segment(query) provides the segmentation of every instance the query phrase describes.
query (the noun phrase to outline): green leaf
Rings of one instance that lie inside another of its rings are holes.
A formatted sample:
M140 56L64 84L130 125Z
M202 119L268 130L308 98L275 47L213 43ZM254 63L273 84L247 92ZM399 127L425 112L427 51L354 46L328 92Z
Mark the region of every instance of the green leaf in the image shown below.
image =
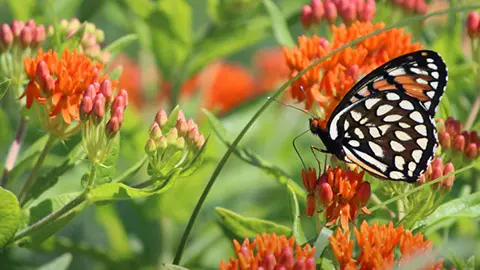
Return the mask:
M29 209L30 213L28 221L28 227L34 224L70 202L77 197L80 193L76 192L74 193L67 193L54 196L46 199L34 206ZM68 213L55 220L53 220L45 226L35 231L26 238L21 242L28 246L32 245L38 245L68 224L72 220L76 213L85 207L85 204L81 204L83 205L78 206Z
M164 126L162 128L162 132L166 133L167 132L176 125L177 119L178 119L178 115L180 108L179 104L178 106L177 104L173 110L172 110L168 116L168 119Z
M105 183L109 183L112 182L113 177L115 174L116 170L120 144L120 134L118 134L113 140L111 147L107 154L107 159L98 167L95 182L96 185L101 185Z
M11 79L5 79L4 81L0 82L0 100L2 99L8 90L11 84Z
M296 195L300 196L301 200L305 200L307 194L304 189L299 186L283 169L265 160L250 149L242 146L237 146L234 150L234 154L241 159L246 162L263 170L267 173L273 176L277 179L280 184L286 184L292 188L296 194ZM205 109L203 111L207 117L215 133L220 140L228 147L230 147L231 143L228 139L228 135L226 130L218 119L212 113Z
M193 158L190 164L184 166L185 169L181 171L180 177L186 177L192 175L203 163L203 161L205 157L207 145L209 141L210 137L211 136L208 136L204 143L202 147L196 154Z
M95 207L96 214L96 218L103 227L106 234L108 238L109 246L109 252L115 254L115 257L121 260L129 258L132 254L128 240L127 233L117 212L114 204L107 204Z
M12 17L18 20L23 20L25 21L32 17L34 8L35 8L37 2L34 0L25 0L21 1L15 0L10 0L6 3L8 3Z
M189 269L181 266L180 266L172 264L161 264L160 266L160 270L187 270Z
M20 206L16 196L9 191L0 187L0 245L0 249L4 247L12 238L15 234L19 227L21 222Z
M144 156L143 158L139 160L139 161L129 168L119 176L115 178L112 182L116 183L120 183L132 177L140 170L147 160L147 156Z
M111 43L106 47L105 46L104 51L108 51L111 55L111 59L113 59L118 53L122 51L131 44L139 38L136 34L129 34L119 38ZM137 1L139 0L134 0Z
M71 263L72 259L72 255L70 253L66 253L45 264L36 269L39 270L67 270L69 267Z
M273 1L269 0L262 0L271 18L274 36L277 42L281 45L291 47L295 44L288 29L288 26L281 11L278 7Z
M158 1L156 7L147 19L147 23L151 26L151 35L152 41L151 48L157 64L166 80L171 80L173 72L177 71L186 59L192 44L191 19L191 8L185 0L179 0L177 1Z
M449 221L456 220L460 218L467 218L476 219L480 218L480 192L476 192L467 196L452 200L439 206L432 214L428 216L424 219L416 222L412 228L412 230L416 229L415 230L428 233L428 232L433 231L441 227L441 225Z
M91 203L107 201L128 200L128 199L141 198L163 193L171 188L177 179L181 169L177 169L165 180L162 182L162 186L158 188L152 189L142 189L131 187L121 183L110 183L104 184L92 189L89 194L87 199Z
M75 166L80 163L85 156L81 144L78 144L69 152L65 160L61 164L54 167L49 171L45 174L39 177L30 190L30 191L26 196L26 202L33 200L37 198L47 190L52 187L57 183L59 178Z
M317 259L321 257L326 247L330 244L329 242L329 238L332 234L333 232L329 229L327 227L323 227L320 232L316 240L314 245L315 247L315 251L314 258Z
M113 70L109 72L109 78L112 80L119 80L123 71L123 66L118 66L113 69Z
M303 243L307 242L307 240L303 231L301 224L300 216L301 212L300 213L298 201L296 195L294 191L291 187L287 185L289 193L291 194L290 199L292 211L293 219L293 226L292 228L294 237L298 243Z
M288 236L292 235L292 230L288 227L267 220L263 220L255 218L245 217L238 214L230 210L216 206L215 210L221 219L219 223L222 227L229 237L233 237L239 241L243 241L243 239L248 238L253 238L257 233L260 234L263 232L270 233L275 233L278 235L284 235Z
M46 144L48 140L49 135L45 135L38 139L23 152L17 160L16 164L9 174L9 182L11 183L15 181L26 169L31 167Z
M143 18L145 18L149 16L153 9L153 2L149 0L124 0L124 1L128 6L131 11L137 15Z

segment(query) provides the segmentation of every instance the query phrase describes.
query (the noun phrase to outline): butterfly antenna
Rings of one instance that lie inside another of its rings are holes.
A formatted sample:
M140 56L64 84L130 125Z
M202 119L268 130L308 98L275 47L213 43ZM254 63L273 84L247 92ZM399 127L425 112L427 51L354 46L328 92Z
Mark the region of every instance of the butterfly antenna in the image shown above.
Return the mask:
M310 131L308 130L305 131L295 137L292 142L293 144L293 146L303 166L305 171L307 171L307 168L304 161L299 152L297 147L296 146L295 141L300 137Z
M292 108L305 114L306 114L311 117L311 115L307 112L297 107L287 104L284 103L280 101L269 96L268 99L271 99L276 102L284 106Z
M314 116L315 114L313 110L313 104L311 104L309 99L308 99L306 91L302 85L300 85L300 89L301 89L304 95L307 105L310 109L311 117L314 118L315 118Z

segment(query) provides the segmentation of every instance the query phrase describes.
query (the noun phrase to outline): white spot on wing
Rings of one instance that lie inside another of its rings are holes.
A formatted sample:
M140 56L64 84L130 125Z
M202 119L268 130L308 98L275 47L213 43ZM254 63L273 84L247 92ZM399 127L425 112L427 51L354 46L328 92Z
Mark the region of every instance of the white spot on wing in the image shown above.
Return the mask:
M402 179L404 178L404 174L398 171L392 171L389 173L389 177L392 179L397 180Z
M360 113L352 110L351 112L350 110L350 113L353 119L358 122L361 118L362 116Z
M369 110L377 103L381 100L377 98L368 98L365 102L365 107Z
M406 123L402 122L399 122L399 126L403 128L410 128L411 126Z
M413 172L414 170L415 172L416 167L416 163L412 161L410 161L408 165L408 169Z
M377 116L381 116L386 114L387 113L394 108L393 107L393 106L386 104L382 105L381 105L377 108L376 113Z
M401 152L405 150L405 147L403 145L396 141L392 140L391 142L390 140L390 147L391 147L393 151L397 152Z
M371 156L363 152L353 149L356 154L363 160L373 165L378 168L383 172L385 172L387 168L387 165L383 163Z
M401 115L393 114L394 115L389 115L384 118L383 117L383 121L388 122L395 122L401 119L402 117Z
M435 71L431 73L431 76L436 79L440 78L439 77L439 73Z
M428 110L429 109L431 105L431 101L428 101L423 103L426 109Z
M416 162L418 163L420 160L422 156L422 153L424 153L420 150L415 150L413 151L412 152L412 157L415 161Z
M417 78L416 81L417 83L422 84L428 84L428 81L424 80L426 79L421 78Z
M368 121L368 117L367 119L366 117L362 119L359 123L359 124L363 125Z
M402 109L409 110L413 110L414 108L413 104L409 101L405 100L402 100L399 104L399 105Z
M397 169L402 170L403 170L403 167L405 163L405 159L401 156L395 156L394 158L394 162Z
M437 88L438 86L438 82L437 81L433 81L429 84L434 88Z
M427 93L426 91L426 95L430 98L433 98L435 95L435 91L429 91Z
M349 122L346 120L345 119L344 126L344 131L346 131L347 130L349 126Z
M428 75L428 72L425 71L418 68L410 68L411 71L417 74L422 75Z
M428 140L427 138L420 138L416 140L416 142L424 151L427 148Z
M396 132L395 130L395 135L399 140L404 141L408 141L412 139L412 137L407 133L403 131L399 130L397 130Z
M384 157L384 153L382 147L379 145L373 142L369 141L368 144L372 151L377 157L382 157L380 158Z
M431 58L427 58L427 62L429 63L433 63L434 61L435 60Z
M376 174L382 177L387 178L387 176L381 172L373 168L361 160L356 157L347 147L343 147L343 151L344 150L346 155L349 159L350 160L354 162L358 165L362 167L364 169L374 174ZM385 166L384 169L385 170L386 170L386 166L387 165L383 164ZM354 151L358 154L359 151Z
M359 139L364 139L364 135L362 131L358 128L355 128L354 132L357 136Z
M376 127L369 127L369 131L370 135L374 138L379 138L381 135L378 128Z
M413 112L409 114L409 116L410 118L418 123L423 123L423 118L421 114L417 111L413 111Z
M438 67L436 67L438 66L432 63L429 63L428 66L431 70L432 69L437 70Z
M383 136L384 135L385 135L387 131L390 127L392 125L385 124L378 127L381 131Z
M398 94L394 93L387 93L386 98L391 101L399 100L400 98L400 96Z
M426 126L422 124L423 125L417 125L414 127L416 131L420 134L424 136L427 136L427 131Z
M348 144L349 143L352 147L359 147L360 145L360 143L356 140L349 140Z
M400 68L396 69L390 72L389 73L390 76L395 76L402 75L406 74L404 69L403 68Z

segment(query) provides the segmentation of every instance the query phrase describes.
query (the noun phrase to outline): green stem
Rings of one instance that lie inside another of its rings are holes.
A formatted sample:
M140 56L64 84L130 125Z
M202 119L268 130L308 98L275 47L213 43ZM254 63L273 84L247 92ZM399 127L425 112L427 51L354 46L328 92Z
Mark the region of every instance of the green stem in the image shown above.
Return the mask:
M272 102L275 99L295 81L312 68L333 55L347 48L355 45L369 38L397 27L405 26L410 23L423 20L430 17L451 12L458 12L480 8L480 4L471 6L449 9L418 16L411 17L391 26L376 30L368 34L358 38L334 50L323 57L315 61L305 69L301 71L293 78L284 84L266 101L245 126L226 152L217 166L207 184L196 205L183 234L173 262L173 264L179 264L181 260L188 238L201 209L212 187L226 162L240 141L259 116L261 115Z
M22 231L21 231L15 235L11 242L16 241L33 233L43 228L70 211L85 201L90 191L95 179L96 175L96 164L92 165L87 186L80 195L68 203L57 210L46 216Z
M26 120L25 116L22 115L19 122L16 135L10 147L5 163L2 177L1 182L1 186L3 187L7 187L8 183L8 175L13 168L14 166L20 150L23 139L23 134L25 133L26 127Z
M19 197L22 206L24 205L26 197L30 188L35 181L38 173L45 160L46 156L52 147L56 139L56 137L50 134L47 141L45 146L39 156L37 161L28 178L24 184L18 197Z
M404 203L402 199L398 200L397 201L398 218L399 221L402 220L405 215L405 210Z

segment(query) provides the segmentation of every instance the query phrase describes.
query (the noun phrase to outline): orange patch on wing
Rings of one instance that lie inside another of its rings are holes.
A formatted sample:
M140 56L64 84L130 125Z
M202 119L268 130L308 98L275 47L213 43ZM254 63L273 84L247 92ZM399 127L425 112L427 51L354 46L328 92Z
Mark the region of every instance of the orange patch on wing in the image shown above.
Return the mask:
M403 86L405 90L409 95L418 99L421 101L426 101L430 99L429 97L425 95L423 91L431 89L429 86L420 84L405 84L407 85L403 85Z

